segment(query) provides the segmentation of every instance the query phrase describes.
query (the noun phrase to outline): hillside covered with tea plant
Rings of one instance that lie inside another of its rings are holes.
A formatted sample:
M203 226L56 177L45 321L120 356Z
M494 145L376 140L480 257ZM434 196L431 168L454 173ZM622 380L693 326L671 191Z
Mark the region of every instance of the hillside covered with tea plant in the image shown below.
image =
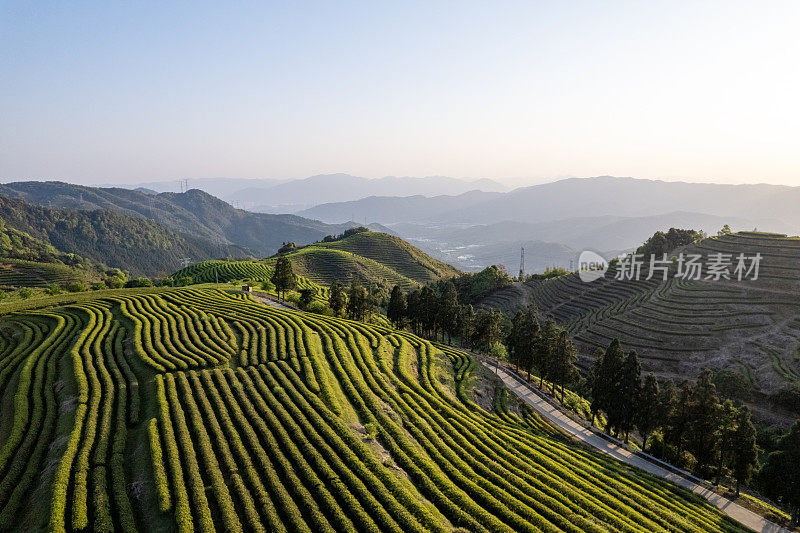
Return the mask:
M644 371L654 371L661 379L674 379L678 382L697 375L703 367L717 372L717 386L725 396L744 401L754 407L758 416L768 421L791 421L800 410L800 304L797 299L800 294L800 240L776 234L742 232L709 238L670 252L673 257L680 252L708 257L717 254L754 256L757 252L762 255L757 279L703 279L697 280L676 278L674 264L667 280L663 282L660 272L648 281L646 267L639 281L616 279L617 268L613 266L602 279L585 284L576 272L549 279L532 278L496 292L481 301L482 306L509 311L534 302L542 314L551 315L567 329L579 347L584 365L588 365L594 350L617 338L625 347L638 351Z
M70 304L42 300L0 318L0 529L61 531L212 530L297 531L698 531L741 531L740 527L694 494L584 448L562 436L530 412L521 418L496 401L492 413L473 401L477 362L464 351L435 345L406 332L346 320L268 307L237 291L196 288L143 288L86 293Z

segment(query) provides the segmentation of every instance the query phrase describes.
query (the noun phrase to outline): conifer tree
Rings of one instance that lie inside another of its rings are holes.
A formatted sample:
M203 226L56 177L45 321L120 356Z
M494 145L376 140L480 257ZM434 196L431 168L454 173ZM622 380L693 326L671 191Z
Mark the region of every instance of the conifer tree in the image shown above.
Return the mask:
M333 311L335 316L341 316L347 303L347 297L344 288L338 280L334 280L330 287L329 305Z
M652 432L660 426L661 422L661 396L658 383L655 376L652 372L647 374L644 380L639 397L636 410L635 424L642 438L642 450L647 451L647 441Z
M537 340L534 355L533 365L539 374L540 378L540 382L539 387L542 388L545 380L550 378L550 368L552 361L552 355L558 338L559 330L552 316L548 316Z
M399 286L395 285L392 290L387 308L387 318L393 323L396 328L401 329L404 327L407 309L407 302L406 297Z
M285 257L279 257L275 265L275 269L271 278L272 283L274 284L281 299L284 299L286 291L294 289L297 285L297 279L293 271L291 261Z
M740 486L743 483L748 483L754 470L758 467L758 453L756 429L751 420L750 410L745 406L741 406L738 411L736 426L736 431L733 436L731 447L733 451L732 471L733 475L736 480L736 495L739 496Z
M800 420L792 426L788 433L780 439L777 450L768 455L765 463L759 474L760 484L765 495L785 507L792 516L791 524L792 528L798 521L798 513L800 509Z
M561 401L563 404L564 398L564 387L574 385L578 380L580 375L576 365L578 354L577 350L569 338L566 331L560 330L553 352L553 357L551 365L551 378L554 384L554 388L559 386L560 390Z
M366 289L361 285L357 279L353 278L348 294L347 311L350 318L354 320L365 320L368 308L368 294Z
M442 292L438 304L438 309L436 314L436 318L439 323L442 334L446 333L448 337L448 344L452 342L452 335L457 332L459 307L458 294L455 286L451 280L447 280L442 287Z

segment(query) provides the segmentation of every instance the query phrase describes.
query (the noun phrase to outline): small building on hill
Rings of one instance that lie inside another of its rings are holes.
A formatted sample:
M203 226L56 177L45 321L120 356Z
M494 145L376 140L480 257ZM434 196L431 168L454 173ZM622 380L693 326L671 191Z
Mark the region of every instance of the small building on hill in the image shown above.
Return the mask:
M248 293L252 292L252 289L250 285L246 284L242 286L242 290L243 292Z

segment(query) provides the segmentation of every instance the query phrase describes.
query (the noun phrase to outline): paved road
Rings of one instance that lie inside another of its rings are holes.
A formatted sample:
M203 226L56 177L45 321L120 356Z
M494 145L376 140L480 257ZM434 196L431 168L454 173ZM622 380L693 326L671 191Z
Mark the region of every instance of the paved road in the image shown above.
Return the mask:
M492 372L496 372L508 388L532 407L566 433L579 440L614 458L671 481L705 497L711 503L732 518L755 531L767 533L790 533L788 530L768 521L759 515L704 487L632 453L620 446L606 440L567 416L537 393L529 386L501 369L497 370L490 364L484 363Z

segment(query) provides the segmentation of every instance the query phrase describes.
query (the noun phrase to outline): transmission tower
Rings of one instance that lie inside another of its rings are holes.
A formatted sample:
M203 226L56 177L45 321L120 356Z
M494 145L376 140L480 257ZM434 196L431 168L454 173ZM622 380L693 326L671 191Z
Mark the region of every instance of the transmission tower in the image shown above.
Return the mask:
M519 278L520 281L524 279L525 263L525 252L524 247L521 247L520 263Z

